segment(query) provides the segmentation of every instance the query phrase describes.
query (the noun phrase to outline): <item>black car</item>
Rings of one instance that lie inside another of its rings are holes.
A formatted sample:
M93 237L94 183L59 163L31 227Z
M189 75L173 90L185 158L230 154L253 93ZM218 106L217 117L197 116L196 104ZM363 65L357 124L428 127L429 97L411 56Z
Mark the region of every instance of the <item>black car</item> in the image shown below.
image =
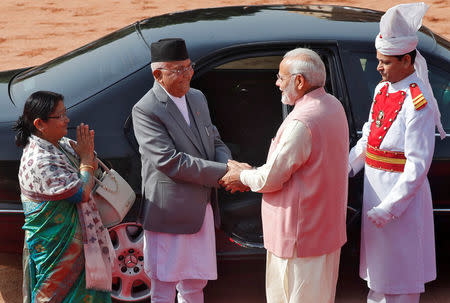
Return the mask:
M363 123L367 120L374 88L381 79L376 69L377 64L374 43L382 13L373 10L334 6L245 6L195 10L159 16L140 21L40 66L0 73L0 215L1 251L20 252L23 244L23 216L17 174L21 150L14 145L13 123L21 113L26 99L33 91L48 90L63 94L70 119L69 137L75 138L75 126L82 122L88 123L96 132L96 151L130 183L139 197L123 223L110 229L118 258L114 272L113 297L123 301L138 301L149 297L149 281L143 270L142 241L142 229L134 223L140 200L140 159L130 117L132 106L154 85L150 64L150 44L162 38L180 37L185 39L191 59L196 64L192 86L201 90L207 97L213 122L218 128L224 142L229 146L235 159L257 165L264 164L271 139L290 109L280 102L281 95L275 84L279 64L285 52L297 47L308 47L319 53L325 63L327 71L326 90L342 102L348 118L350 143L352 147L360 136ZM233 195L220 191L222 226L217 232L217 252L220 257L243 258L262 254L262 232L260 214L261 195L247 192ZM444 128L450 134L450 43L422 26L418 48L427 60L431 85L439 104ZM429 175L436 217L450 212L450 192L447 185L450 178L450 140L440 140L436 133L436 145L433 163ZM348 222L349 233L359 234L358 211L361 205L362 175L350 180Z

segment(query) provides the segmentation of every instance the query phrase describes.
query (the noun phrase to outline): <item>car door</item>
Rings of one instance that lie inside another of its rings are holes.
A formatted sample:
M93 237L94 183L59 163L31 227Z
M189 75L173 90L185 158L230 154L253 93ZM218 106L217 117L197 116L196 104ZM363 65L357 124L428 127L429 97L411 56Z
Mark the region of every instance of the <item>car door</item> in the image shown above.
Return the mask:
M20 197L20 188L17 179L17 174L19 165L19 161L9 160L2 160L0 163L0 223L1 239L2 243L0 246L0 252L17 253L21 253L22 251L24 237L24 233L21 228L23 224L24 219Z

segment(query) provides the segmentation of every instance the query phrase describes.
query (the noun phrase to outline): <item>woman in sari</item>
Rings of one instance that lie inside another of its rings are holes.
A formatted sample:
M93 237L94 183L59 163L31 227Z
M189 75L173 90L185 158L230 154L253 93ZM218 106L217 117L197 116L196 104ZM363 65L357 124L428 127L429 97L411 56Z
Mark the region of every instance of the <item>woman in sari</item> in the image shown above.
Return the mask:
M111 263L115 257L109 236L101 221L94 203L90 198L94 183L93 174L97 166L94 153L94 131L82 123L77 128L77 141L72 141L65 137L69 120L67 116L62 95L50 92L40 91L31 95L25 103L23 114L16 123L16 144L24 149L19 168L19 180L25 219L25 250L29 255L24 254L24 282L24 299L28 302L96 302L111 302L110 292L111 288Z

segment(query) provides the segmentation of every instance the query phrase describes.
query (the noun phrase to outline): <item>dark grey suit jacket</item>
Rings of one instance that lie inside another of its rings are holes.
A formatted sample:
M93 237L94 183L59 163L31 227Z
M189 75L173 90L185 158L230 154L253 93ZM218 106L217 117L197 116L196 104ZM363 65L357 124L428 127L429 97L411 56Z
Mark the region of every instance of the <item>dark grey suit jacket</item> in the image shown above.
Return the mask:
M217 202L217 193L218 181L226 172L226 161L232 157L230 151L221 140L218 131L211 121L207 103L205 96L198 90L191 88L186 95L186 100L190 108L195 121L189 121L196 124L201 138L200 143L175 104L160 85L155 81L153 88L147 92L133 108L132 112L134 132L139 145L142 164L142 191L143 201L138 221L142 224L144 229L158 232L188 234L198 232L202 225L207 204L210 200L214 211L216 227L220 221Z

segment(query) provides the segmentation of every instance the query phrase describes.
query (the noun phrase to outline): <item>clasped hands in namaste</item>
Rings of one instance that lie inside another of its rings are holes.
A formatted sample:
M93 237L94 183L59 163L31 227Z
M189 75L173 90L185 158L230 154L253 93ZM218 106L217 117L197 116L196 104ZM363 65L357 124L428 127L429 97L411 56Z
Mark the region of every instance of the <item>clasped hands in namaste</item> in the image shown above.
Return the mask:
M227 171L225 175L219 180L219 184L232 193L239 192L249 191L249 188L240 181L240 174L242 170L247 170L252 168L249 164L245 163L238 162L233 160L229 160L227 164Z

